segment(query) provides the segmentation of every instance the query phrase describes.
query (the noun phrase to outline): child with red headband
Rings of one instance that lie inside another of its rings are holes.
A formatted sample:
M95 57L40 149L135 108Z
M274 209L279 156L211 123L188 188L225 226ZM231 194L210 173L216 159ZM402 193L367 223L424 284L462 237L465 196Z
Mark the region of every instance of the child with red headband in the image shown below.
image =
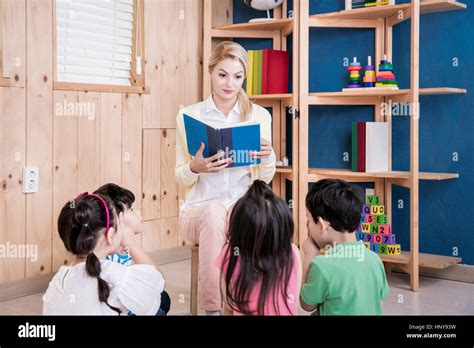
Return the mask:
M135 201L135 196L133 192L125 188L113 183L107 183L98 188L93 194L97 194L108 197L116 210L117 214L123 213L124 225L132 229L132 230L136 235L142 233L144 229L143 219L139 210L135 209L134 205ZM133 265L133 259L130 254L122 248L114 254L106 256L106 259L115 262L128 266ZM167 292L164 289L161 295L161 306L157 315L166 315L170 309L171 301ZM131 310L128 315L135 315Z
M97 194L85 193L64 205L58 219L58 230L66 249L76 256L70 265L61 267L53 278L43 298L43 314L52 315L76 314L93 315L126 315L129 310L138 315L155 315L160 309L160 296L165 284L164 278L145 251L135 243L134 231L124 223L123 212L118 215L108 197ZM128 250L134 261L133 265L127 267L118 263L106 260L106 256L116 253L121 248Z

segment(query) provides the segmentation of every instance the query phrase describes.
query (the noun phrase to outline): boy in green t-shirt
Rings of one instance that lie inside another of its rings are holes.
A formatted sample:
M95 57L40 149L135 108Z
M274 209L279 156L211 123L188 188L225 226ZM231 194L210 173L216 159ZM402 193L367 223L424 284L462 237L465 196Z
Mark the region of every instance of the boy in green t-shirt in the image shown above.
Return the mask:
M389 291L383 264L379 256L365 247L363 243L356 240L354 232L361 220L362 202L361 196L346 181L333 179L326 179L316 182L306 197L306 204L307 224L309 235L302 245L302 249L304 253L302 285L300 296L301 307L305 310L311 312L318 310L319 315L382 315L381 302L387 296ZM321 256L320 251L321 247L326 248L326 253Z

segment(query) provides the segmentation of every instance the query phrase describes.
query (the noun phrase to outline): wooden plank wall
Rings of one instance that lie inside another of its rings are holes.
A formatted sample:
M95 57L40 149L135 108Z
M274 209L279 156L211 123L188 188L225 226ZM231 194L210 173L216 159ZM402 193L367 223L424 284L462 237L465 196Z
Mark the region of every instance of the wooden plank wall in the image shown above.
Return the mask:
M145 232L137 237L138 242L148 251L177 246L184 243L177 230L180 193L174 177L176 131L175 118L180 107L200 101L202 86L202 0L144 0L145 11L145 85L151 88L150 94L113 93L75 90L65 91L53 89L54 39L53 14L54 0L3 0L2 23L3 46L2 51L4 77L9 79L10 87L0 87L0 245L29 245L38 247L38 260L25 257L0 257L0 282L11 281L55 271L71 259L60 240L56 226L59 213L64 204L81 192L92 191L104 183L114 182L132 190L136 196L135 208L141 210L145 223ZM38 166L40 171L39 193L22 194L22 172L25 165Z

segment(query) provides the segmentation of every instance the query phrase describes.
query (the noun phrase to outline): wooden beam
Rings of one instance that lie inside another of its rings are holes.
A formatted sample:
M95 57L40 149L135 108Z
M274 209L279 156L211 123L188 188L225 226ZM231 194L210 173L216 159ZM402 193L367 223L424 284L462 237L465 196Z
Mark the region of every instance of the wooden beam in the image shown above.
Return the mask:
M211 38L212 22L213 0L204 0L203 9L203 81L202 100L206 99L211 92L211 78L208 71L208 67L211 53L212 45L212 36Z
M411 105L410 132L410 184L411 188L410 193L410 254L411 258L410 269L411 288L414 292L419 290L419 115L419 75L420 24L420 0L411 0L411 15L411 70L410 101Z
M162 161L161 156L161 137L159 129L143 129L142 166L142 215L144 220L150 220L159 219L161 215L160 194L161 173L160 166ZM142 239L143 244L146 239Z
M307 97L309 105L373 105L377 105L377 97L358 97L356 96L352 97L348 97L340 98L342 97L323 96L319 96L320 93L316 94L310 94L308 98Z
M372 28L376 29L380 24L380 19L355 19L351 20L343 19L345 20L340 19L320 18L309 17L308 23L309 27L332 28Z
M293 168L298 168L299 172L296 180L292 182L298 181L299 188L297 197L298 205L298 213L299 229L298 233L299 237L299 243L302 243L306 238L308 234L305 221L306 217L305 198L308 191L308 184L309 138L309 91L308 78L299 78L299 112L300 116L299 123L299 139L298 143L299 155L298 164L293 164ZM299 18L299 42L302 43L299 47L299 76L308 77L309 75L309 1L303 1L299 3L299 10L296 17Z
M244 31L228 29L211 29L211 37L214 38L268 38L272 39L274 35L273 31L266 31L262 30L258 31L257 30L253 31Z
M144 0L145 11L144 18L144 33L154 33L154 35L145 35L145 47L144 70L146 83L150 90L148 95L143 96L143 128L158 128L161 124L161 117L160 110L162 101L161 92L163 88L161 80L162 71L161 48L162 50L161 40L166 35L162 32L161 17L164 12L162 9L162 1L148 0Z
M83 83L63 82L59 82L55 81L53 84L53 90L72 91L81 91L94 92L117 93L125 93L146 94L150 94L150 88L142 86L123 86L113 85L91 84Z
M28 54L25 62L28 75L26 87L26 166L39 166L40 179L38 193L26 195L26 245L38 245L38 260L26 259L26 269L25 278L51 272L52 234L56 232L55 223L52 219L53 213L52 205L53 145L52 83L53 79L52 64L52 14L53 0L33 0L26 2L26 9L27 27L26 38Z
M130 81L132 86L145 86L145 69L142 68L142 73L138 76L136 69L137 65L137 61L136 57L138 56L142 58L142 65L145 66L144 46L145 42L144 41L145 32L144 31L144 0L133 0L133 19L132 42L132 57L130 73L131 74Z

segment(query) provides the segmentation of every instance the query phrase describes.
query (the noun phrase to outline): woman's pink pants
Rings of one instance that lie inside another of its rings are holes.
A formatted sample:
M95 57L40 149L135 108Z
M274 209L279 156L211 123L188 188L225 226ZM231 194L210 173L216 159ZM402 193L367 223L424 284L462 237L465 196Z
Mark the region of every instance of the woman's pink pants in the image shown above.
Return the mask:
M208 311L216 311L222 309L222 302L220 288L220 270L216 267L214 262L221 251L226 241L226 235L232 206L228 211L223 204L217 201L210 201L201 203L195 207L190 207L180 212L179 223L179 228L184 238L195 244L199 244L199 301L201 305L201 309Z

